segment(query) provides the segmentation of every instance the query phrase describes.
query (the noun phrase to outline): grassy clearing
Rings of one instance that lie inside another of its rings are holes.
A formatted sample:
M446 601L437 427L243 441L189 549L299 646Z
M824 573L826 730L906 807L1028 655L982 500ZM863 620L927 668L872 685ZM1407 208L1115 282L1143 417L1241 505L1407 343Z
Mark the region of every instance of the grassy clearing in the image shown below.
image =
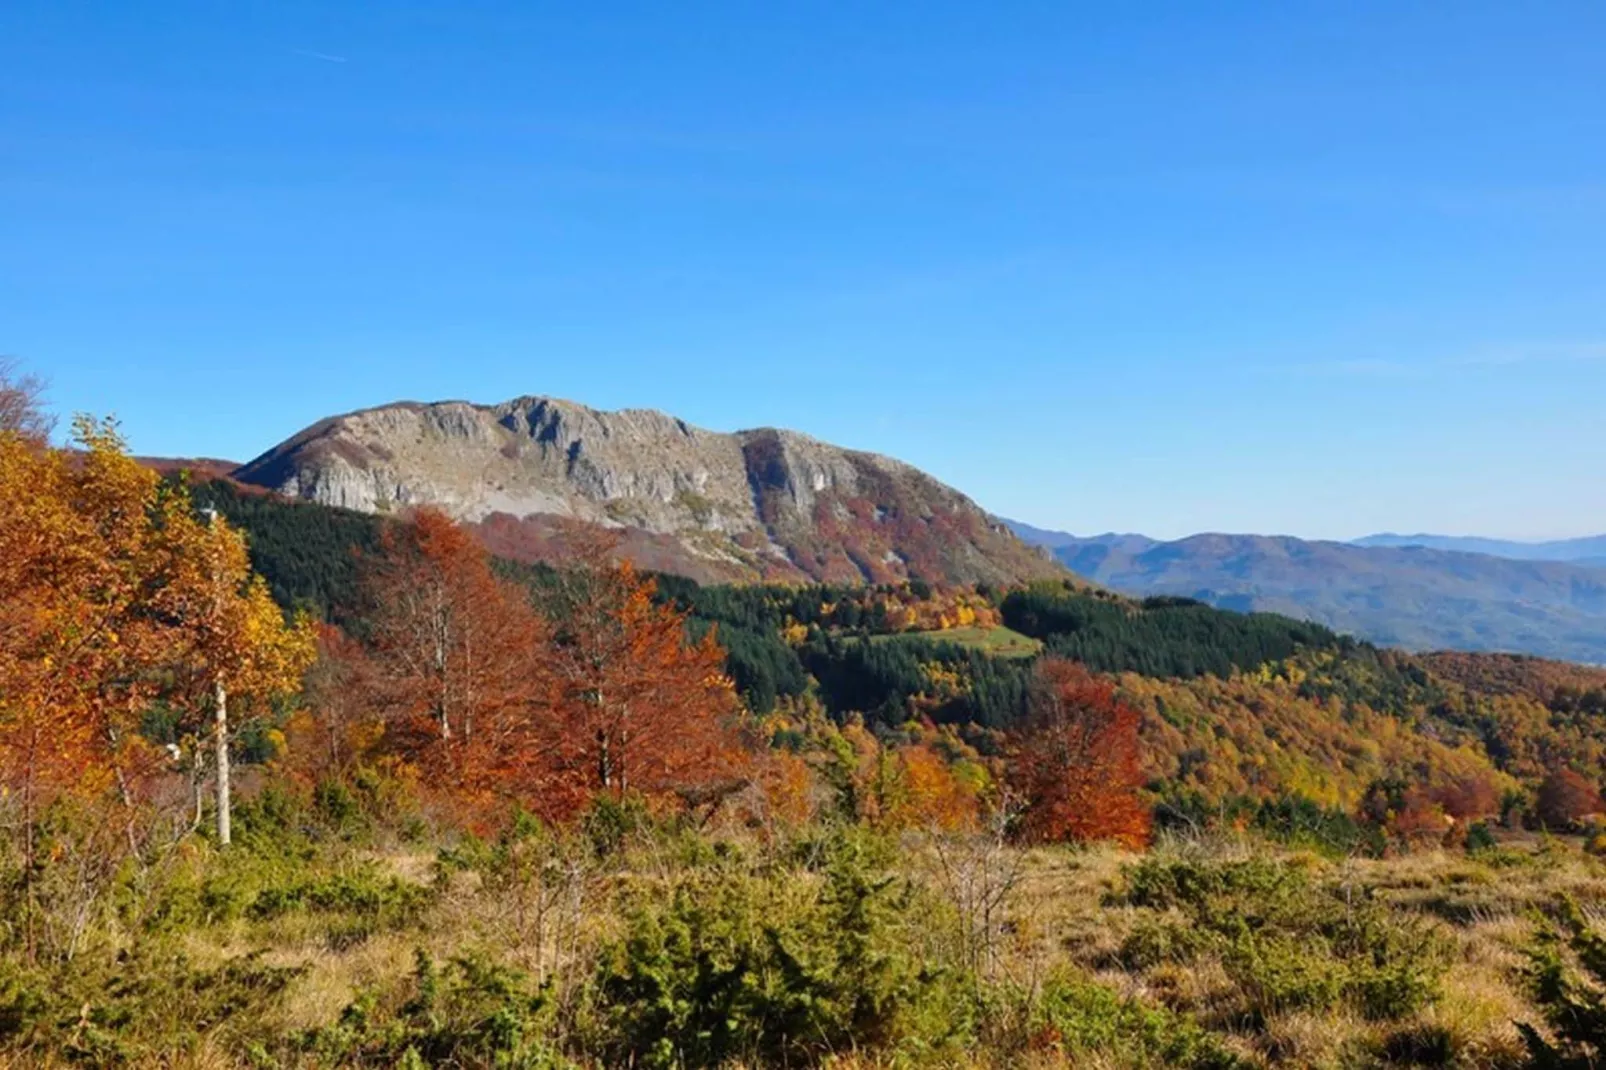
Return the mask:
M1028 658L1037 655L1042 649L1042 642L1005 627L965 627L937 631L915 632L872 636L871 643L895 642L908 639L945 643L978 650L991 656L1009 658Z

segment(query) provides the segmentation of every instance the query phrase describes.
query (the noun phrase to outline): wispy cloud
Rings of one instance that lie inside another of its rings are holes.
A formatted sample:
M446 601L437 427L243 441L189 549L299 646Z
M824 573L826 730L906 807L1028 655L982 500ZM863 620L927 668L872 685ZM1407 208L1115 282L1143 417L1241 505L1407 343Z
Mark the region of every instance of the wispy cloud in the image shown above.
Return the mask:
M1588 344L1539 344L1517 347L1507 347L1466 355L1456 360L1441 362L1448 367L1496 367L1543 362L1561 362L1594 361L1606 359L1606 344L1592 343Z
M345 64L349 60L345 57L313 50L301 49L293 49L291 53L304 57L331 63Z

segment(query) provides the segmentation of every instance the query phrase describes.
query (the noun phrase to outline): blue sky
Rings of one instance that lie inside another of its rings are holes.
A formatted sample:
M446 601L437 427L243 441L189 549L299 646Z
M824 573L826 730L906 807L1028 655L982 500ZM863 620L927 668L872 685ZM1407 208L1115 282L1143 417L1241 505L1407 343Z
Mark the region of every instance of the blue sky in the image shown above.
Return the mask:
M779 424L919 464L1002 514L1079 532L1234 530L1346 538L1382 528L1539 537L1606 532L1606 7L1596 3L826 4L244 3L9 1L0 10L0 348L49 378L58 409L117 413L139 452L248 458L320 416L401 398L565 396L600 407L656 406L713 429Z

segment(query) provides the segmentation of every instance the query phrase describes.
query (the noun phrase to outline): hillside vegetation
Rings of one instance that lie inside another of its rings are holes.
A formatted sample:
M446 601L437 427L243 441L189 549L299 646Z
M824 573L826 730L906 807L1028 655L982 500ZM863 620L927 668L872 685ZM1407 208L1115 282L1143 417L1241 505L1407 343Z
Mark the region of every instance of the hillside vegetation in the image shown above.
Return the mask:
M656 596L684 610L696 635L713 628L726 654L726 667L751 710L793 717L816 711L838 723L861 722L875 732L895 733L924 722L983 754L997 753L1002 733L1025 717L1032 666L1021 639L1118 679L1122 696L1143 711L1144 763L1154 797L1190 804L1296 797L1349 814L1397 781L1440 794L1469 779L1489 782L1508 816L1520 816L1550 769L1572 767L1596 779L1606 755L1606 721L1589 712L1606 692L1606 670L1502 655L1421 655L1375 647L1305 621L1265 613L1239 614L1175 596L1136 601L1060 582L1013 589L935 588L928 584L755 586L701 585L681 577L659 576ZM237 492L225 483L198 486L197 500L214 504L250 534L254 562L286 604L337 615L357 598L353 550L373 545L385 520L365 515ZM503 561L502 572L534 590L558 581L558 569Z

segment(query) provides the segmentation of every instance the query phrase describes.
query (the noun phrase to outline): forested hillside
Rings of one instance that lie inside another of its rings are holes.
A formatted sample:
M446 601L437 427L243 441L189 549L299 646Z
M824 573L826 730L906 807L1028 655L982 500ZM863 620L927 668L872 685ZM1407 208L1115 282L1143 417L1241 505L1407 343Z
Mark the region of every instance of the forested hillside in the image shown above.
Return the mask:
M1144 766L1152 794L1177 809L1295 799L1353 817L1366 805L1385 820L1409 801L1418 810L1455 811L1455 794L1474 782L1493 813L1521 816L1550 770L1567 766L1597 778L1606 754L1606 717L1595 716L1606 693L1606 671L1495 655L1418 655L1371 646L1315 624L1267 613L1240 614L1169 595L1137 601L1064 582L1017 588L936 588L923 582L883 585L700 585L682 577L658 576L656 597L685 611L694 636L714 630L736 686L754 712L796 718L814 710L838 724L860 724L889 739L918 737L921 723L983 756L1000 753L1002 734L1026 714L1033 659L1022 650L1069 658L1117 681L1122 696L1143 711ZM357 623L357 561L377 547L384 519L205 483L195 492L249 534L254 563L286 606L307 607L337 620ZM538 592L558 582L558 569L502 561L501 572ZM1001 656L995 640L1010 635L1028 645ZM1520 665L1522 686L1508 682Z

